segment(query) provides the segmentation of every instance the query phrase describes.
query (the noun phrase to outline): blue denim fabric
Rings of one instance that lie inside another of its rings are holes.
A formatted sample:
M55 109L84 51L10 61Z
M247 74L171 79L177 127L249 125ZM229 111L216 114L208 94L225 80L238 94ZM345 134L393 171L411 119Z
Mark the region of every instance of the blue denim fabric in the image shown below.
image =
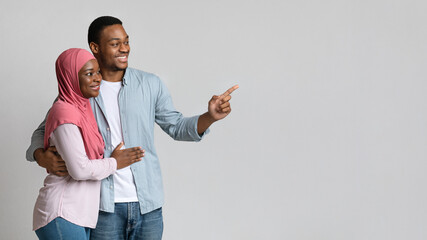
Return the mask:
M35 232L40 240L51 240L55 239L62 240L89 240L90 231L91 229L76 225L62 218L58 217L53 220L43 227L36 230Z
M90 239L93 240L138 240L161 240L163 231L163 224L162 207L146 214L141 214L138 202L129 202L127 203L116 203L114 213L100 211L96 228L91 230L91 234Z

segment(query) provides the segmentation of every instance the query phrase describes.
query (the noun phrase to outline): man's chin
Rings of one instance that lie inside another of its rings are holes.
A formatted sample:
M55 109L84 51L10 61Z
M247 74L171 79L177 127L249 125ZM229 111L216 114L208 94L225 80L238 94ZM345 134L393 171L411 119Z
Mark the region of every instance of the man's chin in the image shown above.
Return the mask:
M128 66L127 65L125 66L117 66L115 67L115 71L125 71Z

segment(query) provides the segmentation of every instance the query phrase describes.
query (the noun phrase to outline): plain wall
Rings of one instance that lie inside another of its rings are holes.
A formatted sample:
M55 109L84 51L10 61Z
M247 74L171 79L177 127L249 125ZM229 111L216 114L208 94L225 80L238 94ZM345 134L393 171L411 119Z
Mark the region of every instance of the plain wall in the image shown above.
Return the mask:
M175 142L157 127L155 141L160 158L166 194L164 240L219 239L368 240L427 239L427 83L426 79L427 47L427 2L422 0L361 0L289 1L285 0L147 1L23 1L5 1L0 8L1 78L1 111L0 230L0 239L37 239L31 230L33 205L46 173L35 163L26 162L25 155L32 132L42 120L57 94L54 63L60 52L72 47L87 48L87 29L92 20L101 15L112 15L120 18L130 38L131 50L129 66L158 74L168 87L177 109L189 116L204 113L210 96L221 93L236 83L241 87L233 93L232 112L227 119L213 124L210 134L200 143Z

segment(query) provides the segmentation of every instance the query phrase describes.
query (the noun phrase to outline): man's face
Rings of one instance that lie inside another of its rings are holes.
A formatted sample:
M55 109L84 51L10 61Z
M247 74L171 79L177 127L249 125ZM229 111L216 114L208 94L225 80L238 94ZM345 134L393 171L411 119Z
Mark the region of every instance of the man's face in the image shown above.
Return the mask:
M113 71L120 71L125 70L128 66L128 57L130 50L129 41L129 37L125 31L122 25L118 24L107 26L101 31L98 48L98 52L95 55L99 62L102 70Z

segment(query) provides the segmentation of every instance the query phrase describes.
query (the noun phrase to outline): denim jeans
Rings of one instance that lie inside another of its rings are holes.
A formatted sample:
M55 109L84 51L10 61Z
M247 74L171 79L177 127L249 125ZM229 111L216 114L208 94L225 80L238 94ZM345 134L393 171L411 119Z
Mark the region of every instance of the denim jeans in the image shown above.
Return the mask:
M91 233L90 240L161 240L163 231L163 224L162 207L151 212L141 215L139 204L138 202L129 202L127 203L115 203L115 209L114 213L99 211L99 215L97 225L95 229L91 229Z
M68 240L88 240L90 233L90 228L86 228L72 223L60 217L57 217L45 226L34 231L40 240L51 240L55 239Z

